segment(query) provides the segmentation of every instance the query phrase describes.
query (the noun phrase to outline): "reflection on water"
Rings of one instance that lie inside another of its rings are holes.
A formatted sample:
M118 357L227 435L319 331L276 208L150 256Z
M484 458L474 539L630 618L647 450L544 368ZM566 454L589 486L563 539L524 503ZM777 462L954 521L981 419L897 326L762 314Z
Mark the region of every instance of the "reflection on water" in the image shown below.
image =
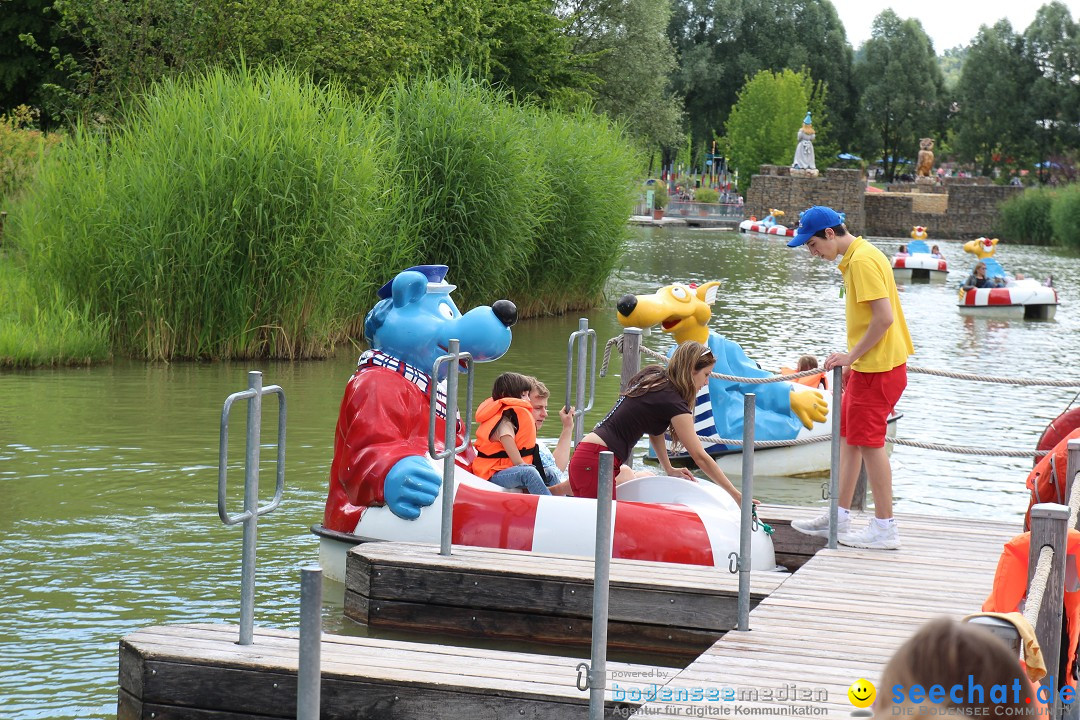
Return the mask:
M115 718L117 640L136 628L158 623L238 621L240 529L221 526L216 510L218 424L223 399L246 386L246 371L257 368L288 394L287 491L285 503L261 522L256 617L261 625L296 628L300 568L315 561L317 545L305 528L320 519L338 404L358 351L347 347L329 362L148 365L126 362L100 368L0 374L0 577L5 602L0 618L0 703L5 718ZM723 281L711 324L768 369L792 364L801 353L823 356L845 343L838 270L780 241L721 232L638 230L631 251L610 283L609 297L648 292L673 281ZM970 270L957 242L939 242L953 267L949 284L902 287L902 300L917 352L911 364L985 374L1048 378L1074 378L1073 360L1080 352L1077 258L1052 249L998 246L1004 266L1036 276L1053 273L1063 304L1054 322L962 318L955 310L955 287ZM1044 426L1073 400L1074 390L976 384L912 374L901 405L900 437L958 445L1032 449ZM1023 483L1031 460L942 454L900 447L892 454L898 511L1016 519L1026 506ZM478 366L477 393L486 394L495 375L509 369L537 375L552 387L554 406L564 394L567 339L579 316L528 320L516 325L511 352L497 363ZM757 477L755 495L770 502L821 503L820 480ZM243 411L235 413L230 435L230 508L240 508L244 428ZM621 330L610 307L585 313L602 344ZM328 631L363 632L341 617L340 600L329 587L324 612ZM609 409L617 394L618 378L600 378L590 426ZM274 449L269 443L261 451L265 498L272 492ZM262 432L272 442L276 420L275 401L268 398ZM644 340L653 349L666 350L670 337L655 331ZM898 241L886 239L881 246L890 253ZM540 434L557 435L557 421Z

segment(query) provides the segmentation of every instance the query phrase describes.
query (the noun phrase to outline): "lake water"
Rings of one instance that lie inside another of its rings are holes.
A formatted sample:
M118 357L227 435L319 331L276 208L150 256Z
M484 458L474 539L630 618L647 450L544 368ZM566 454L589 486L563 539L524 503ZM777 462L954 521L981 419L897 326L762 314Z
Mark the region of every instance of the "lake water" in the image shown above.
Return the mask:
M238 622L241 529L221 526L216 510L218 435L221 404L229 394L246 388L248 369L263 370L265 383L282 385L288 397L287 490L283 506L260 521L256 621L263 626L296 628L300 569L317 558L317 544L306 528L321 519L336 414L344 385L354 367L358 348L342 348L334 359L322 362L146 365L122 360L106 367L0 373L0 696L0 716L12 718L115 718L118 639L137 628L159 623ZM610 280L610 306L585 313L602 343L619 333L613 303L623 293L646 293L674 281L723 281L711 326L742 345L766 369L792 364L804 352L822 357L845 344L841 279L835 265L812 259L804 249L790 250L781 241L713 231L639 229L622 267ZM1033 322L963 318L955 309L955 289L973 263L956 242L939 242L953 267L947 286L902 286L901 298L917 352L911 365L993 375L1077 380L1074 359L1080 355L1080 257L1058 249L1000 245L998 257L1007 269L1041 277L1052 272L1062 303L1055 322ZM961 382L913 374L901 403L900 437L955 445L1032 450L1046 424L1072 402L1077 391ZM955 455L898 447L893 455L897 511L1002 519L1021 517L1027 503L1023 482L1032 460ZM507 357L478 368L477 392L485 395L495 374L510 369L537 375L553 388L553 407L564 392L567 335L578 327L578 315L519 322ZM756 478L755 496L765 501L820 505L820 479ZM239 407L231 430L232 508L240 507L245 412ZM323 617L328 632L363 632L342 617L339 586L328 588ZM599 379L596 406L586 421L590 427L609 408L617 394L618 378ZM273 447L263 447L264 497L273 489ZM265 443L274 442L275 400L268 399L263 425ZM659 351L671 345L669 337L654 331L645 342ZM890 255L899 240L874 240Z

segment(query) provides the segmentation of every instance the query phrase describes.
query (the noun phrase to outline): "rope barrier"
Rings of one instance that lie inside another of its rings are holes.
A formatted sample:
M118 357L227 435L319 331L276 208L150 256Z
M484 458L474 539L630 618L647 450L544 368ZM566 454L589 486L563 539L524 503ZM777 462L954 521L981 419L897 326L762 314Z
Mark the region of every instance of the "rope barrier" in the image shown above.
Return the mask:
M947 453L999 457L1038 458L1046 455L1049 451L1006 450L994 448L966 447L924 442L886 436L887 443ZM1011 378L960 373L909 366L908 370L912 372L956 379L1030 386L1080 387L1080 382ZM787 381L820 374L822 369L812 369L788 375L774 375L762 378L752 378L712 373L709 376L723 380L747 384L762 384ZM797 446L830 441L832 434L791 440L756 441L754 447L760 449ZM603 360L599 376L606 376L612 348L617 347L621 355L624 349L623 336L619 335L609 339L605 345ZM742 439L724 438L714 436L697 436L704 443L742 447ZM640 349L641 353L664 364L668 363L668 357L643 345ZM1078 508L1074 513L1074 527L1076 514L1080 514L1080 494L1077 498Z
M1029 590L1023 615L1034 629L1037 624L1041 605L1048 581L1054 553L1054 548L1048 545L1041 548L1036 568L1029 585Z

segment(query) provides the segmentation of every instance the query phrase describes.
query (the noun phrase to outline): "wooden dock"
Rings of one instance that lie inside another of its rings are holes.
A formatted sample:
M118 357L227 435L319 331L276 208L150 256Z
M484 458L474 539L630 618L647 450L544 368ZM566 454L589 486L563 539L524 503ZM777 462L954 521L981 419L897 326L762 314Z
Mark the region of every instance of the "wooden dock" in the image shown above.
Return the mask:
M733 717L739 715L849 718L853 710L846 689L859 678L876 684L890 655L925 621L941 615L962 616L978 610L989 592L1002 544L1020 531L1020 523L899 515L903 549L898 551L822 550L823 541L792 532L790 520L816 514L820 510L764 505L758 514L776 527L776 551L796 573L753 576L756 605L750 616L750 633L729 632L677 668L609 663L607 716ZM392 718L398 720L480 717L501 718L587 718L588 693L576 688L577 658L326 635L322 650L324 718ZM582 559L457 547L450 558L403 544L373 544L356 553L370 559L366 570L350 568L350 611L418 618L430 630L446 631L448 623L485 637L570 635L586 638L591 604L591 565ZM141 629L121 640L119 719L253 720L295 716L297 633L259 629L254 646L236 646L237 629L216 624ZM665 646L676 655L709 635L717 636L733 622L728 607L736 577L717 569L617 561L611 571L612 647ZM446 593L475 606L467 617L464 603L447 611ZM530 623L525 617L542 611L547 619ZM646 634L647 642L632 641L634 631Z
M849 685L862 678L876 684L890 655L927 620L944 615L959 617L979 611L990 590L1002 544L1022 531L1021 523L907 515L897 515L903 547L897 551L851 549L822 550L750 613L750 633L730 632L667 683L668 697L692 697L695 690L730 689L746 698L729 702L661 700L645 704L640 715L706 717L725 715L722 706L750 708L764 716L799 716L798 708L808 717L850 718L854 708L846 696ZM812 516L818 511L770 507L759 512L764 518L782 514L789 519ZM776 700L786 687L786 698L806 691L811 699ZM869 520L866 516L856 520L856 528ZM772 703L762 700L771 691Z

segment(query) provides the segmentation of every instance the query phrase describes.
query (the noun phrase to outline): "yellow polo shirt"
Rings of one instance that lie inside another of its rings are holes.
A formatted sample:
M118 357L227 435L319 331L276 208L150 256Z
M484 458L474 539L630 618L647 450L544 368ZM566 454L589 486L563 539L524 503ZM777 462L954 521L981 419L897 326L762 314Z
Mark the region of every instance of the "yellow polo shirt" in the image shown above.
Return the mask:
M866 373L886 372L907 362L908 357L914 350L900 302L890 262L882 252L861 237L857 237L850 245L839 263L845 285L848 350L852 349L866 333L872 317L872 312L868 302L882 298L888 298L892 309L893 322L881 340L852 365L853 369Z

